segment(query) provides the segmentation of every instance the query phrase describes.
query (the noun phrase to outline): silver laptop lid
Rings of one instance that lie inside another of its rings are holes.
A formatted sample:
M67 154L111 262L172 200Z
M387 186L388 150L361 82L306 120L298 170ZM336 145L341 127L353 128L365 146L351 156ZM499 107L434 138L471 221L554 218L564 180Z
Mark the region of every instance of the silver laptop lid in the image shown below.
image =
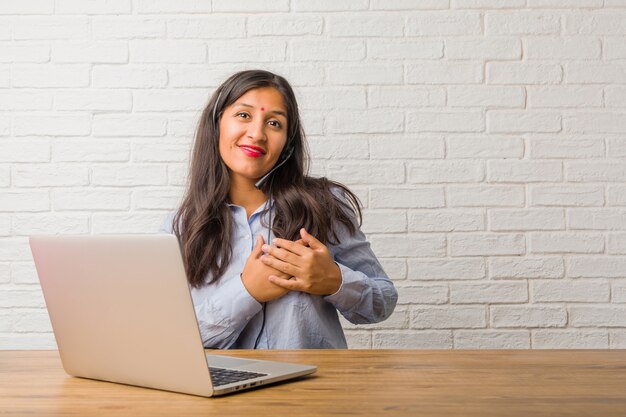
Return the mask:
M205 396L211 396L213 392L210 376L180 253L178 242L174 235L111 235L107 236L38 236L30 238L30 244L63 365L68 374L77 376Z

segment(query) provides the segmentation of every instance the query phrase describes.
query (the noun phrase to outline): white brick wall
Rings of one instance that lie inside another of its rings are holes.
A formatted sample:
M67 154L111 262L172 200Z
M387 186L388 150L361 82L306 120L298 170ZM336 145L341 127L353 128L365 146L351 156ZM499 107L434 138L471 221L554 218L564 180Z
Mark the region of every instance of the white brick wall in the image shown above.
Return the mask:
M276 1L124 0L102 1L34 0L0 2L0 348L43 348L55 346L26 238L33 233L155 233L164 215L178 204L184 185L193 130L204 103L220 82L239 69L265 68L285 75L295 87L314 159L313 173L347 183L364 200L364 231L400 293L398 308L389 321L365 327L344 323L350 346L372 348L626 348L626 3L622 0L285 0Z

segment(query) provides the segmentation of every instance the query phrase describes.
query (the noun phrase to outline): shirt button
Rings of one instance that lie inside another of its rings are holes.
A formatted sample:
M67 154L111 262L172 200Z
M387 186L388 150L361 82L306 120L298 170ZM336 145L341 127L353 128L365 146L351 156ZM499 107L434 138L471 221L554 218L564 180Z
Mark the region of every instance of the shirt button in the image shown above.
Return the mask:
M250 235L246 235L245 234L244 239L248 240L252 237Z

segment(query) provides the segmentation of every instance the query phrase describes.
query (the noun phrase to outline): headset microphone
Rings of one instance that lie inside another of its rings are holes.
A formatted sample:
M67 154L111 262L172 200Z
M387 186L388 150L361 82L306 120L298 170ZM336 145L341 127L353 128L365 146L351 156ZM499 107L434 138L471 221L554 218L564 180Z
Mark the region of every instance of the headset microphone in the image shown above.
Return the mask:
M285 150L285 154L283 160L277 165L272 169L258 181L254 184L257 189L260 189L270 176L288 160L291 156L293 152L293 146L289 145Z

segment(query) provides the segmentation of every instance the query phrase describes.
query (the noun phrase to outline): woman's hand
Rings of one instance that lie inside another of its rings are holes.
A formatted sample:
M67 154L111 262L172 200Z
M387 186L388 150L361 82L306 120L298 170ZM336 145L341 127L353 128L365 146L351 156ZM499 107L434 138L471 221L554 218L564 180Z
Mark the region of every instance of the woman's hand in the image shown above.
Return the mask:
M329 295L335 293L342 285L342 275L338 266L334 261L327 247L303 228L299 231L302 238L295 242L277 238L272 241L275 246L263 245L262 250L268 254L261 256L261 261L266 265L280 271L281 275L271 274L268 281L287 290L299 291L317 295ZM294 278L289 279L285 276Z
M258 235L255 245L244 267L241 277L243 284L253 298L260 302L264 302L279 298L290 291L286 288L276 285L268 280L268 276L272 275L280 277L281 279L288 280L291 276L263 263L260 259L263 254L262 249L264 241L262 236Z

